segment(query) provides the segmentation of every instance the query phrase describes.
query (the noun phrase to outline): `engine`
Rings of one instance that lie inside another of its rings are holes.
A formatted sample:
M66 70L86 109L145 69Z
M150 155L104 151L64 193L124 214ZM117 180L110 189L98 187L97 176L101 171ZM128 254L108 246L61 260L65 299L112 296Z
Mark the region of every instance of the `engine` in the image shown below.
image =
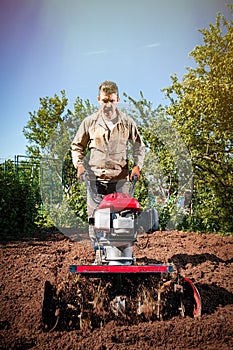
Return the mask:
M150 208L143 211L142 210L137 200L128 194L122 193L112 193L105 196L104 197L94 214L94 224L96 232L104 234L108 239L115 239L132 241L136 239L137 231L142 229L146 232L151 232L158 229L158 216L157 212L154 208Z
M122 193L112 193L105 196L104 197L94 214L94 224L96 232L104 232L108 239L116 239L118 238L126 240L128 239L135 240L137 218L141 210L140 206L137 200L131 197L130 195Z

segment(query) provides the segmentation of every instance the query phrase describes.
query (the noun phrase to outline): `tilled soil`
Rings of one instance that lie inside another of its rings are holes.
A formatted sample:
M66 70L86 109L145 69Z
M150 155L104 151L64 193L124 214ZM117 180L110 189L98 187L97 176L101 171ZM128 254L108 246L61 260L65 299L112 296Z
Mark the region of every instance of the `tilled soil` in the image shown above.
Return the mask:
M44 282L48 280L60 289L65 289L67 281L76 278L69 271L69 265L80 264L91 264L94 259L93 247L86 242L73 242L58 233L42 233L29 237L1 241L1 280L0 349L30 349L53 350L57 349L84 350L149 349L169 350L174 349L226 350L233 349L233 236L223 236L211 234L205 234L187 233L175 231L159 231L150 235L148 241L146 237L141 237L135 247L134 252L138 262L159 263L174 263L182 276L190 278L198 288L202 299L202 318L197 318L176 316L166 320L156 320L129 325L113 321L109 321L96 328L85 327L81 329L44 331L41 320L41 311Z

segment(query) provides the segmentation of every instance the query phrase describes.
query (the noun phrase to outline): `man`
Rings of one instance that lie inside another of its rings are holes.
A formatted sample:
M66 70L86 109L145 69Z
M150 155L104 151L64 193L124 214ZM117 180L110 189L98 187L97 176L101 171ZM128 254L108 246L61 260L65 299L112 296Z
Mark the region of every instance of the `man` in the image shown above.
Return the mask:
M114 192L127 192L127 179L131 180L135 174L140 178L140 173L143 163L145 147L137 129L135 121L117 108L120 99L117 84L111 81L105 81L99 86L98 101L101 107L98 111L83 120L72 143L72 157L74 166L77 170L77 176L80 180L86 169L84 161L86 148L90 150L88 175L90 179L90 184L94 191L101 195L105 195ZM89 232L91 239L95 239L93 228L92 228L94 212L98 205L94 202L88 193L87 200L87 204L89 223ZM129 173L127 157L128 149L128 142L132 143L134 163L131 173Z

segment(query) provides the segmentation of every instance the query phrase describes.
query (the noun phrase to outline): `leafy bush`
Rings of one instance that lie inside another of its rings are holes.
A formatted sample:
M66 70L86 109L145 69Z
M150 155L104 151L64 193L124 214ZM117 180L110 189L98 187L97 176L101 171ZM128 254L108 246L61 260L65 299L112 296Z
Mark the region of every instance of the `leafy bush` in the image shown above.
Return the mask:
M22 173L16 169L15 164L9 160L0 166L0 191L1 195L0 200L0 231L2 235L13 234L21 234L30 232L36 228L35 222L38 216L38 207L40 203L40 197L38 183L31 183L33 182L27 174L22 176Z

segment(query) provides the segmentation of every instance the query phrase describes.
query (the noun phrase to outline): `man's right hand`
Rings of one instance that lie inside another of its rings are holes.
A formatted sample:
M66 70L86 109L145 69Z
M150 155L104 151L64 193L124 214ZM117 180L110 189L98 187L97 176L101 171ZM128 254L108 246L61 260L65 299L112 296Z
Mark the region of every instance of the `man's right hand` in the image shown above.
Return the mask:
M85 172L86 171L84 166L83 165L79 165L81 166L78 166L77 171L77 178L81 180L83 180L82 177L82 176Z

